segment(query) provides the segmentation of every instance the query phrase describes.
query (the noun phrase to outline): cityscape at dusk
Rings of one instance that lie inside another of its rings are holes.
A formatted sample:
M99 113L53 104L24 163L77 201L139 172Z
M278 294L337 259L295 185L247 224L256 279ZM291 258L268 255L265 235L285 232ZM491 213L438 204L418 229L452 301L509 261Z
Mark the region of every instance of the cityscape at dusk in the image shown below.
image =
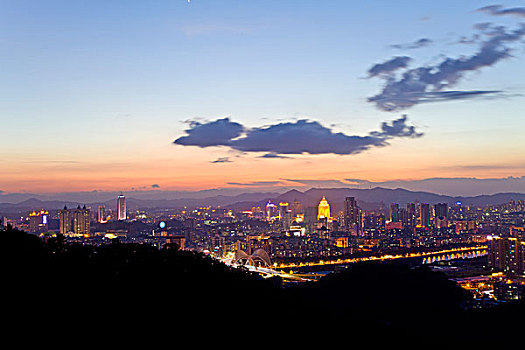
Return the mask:
M257 330L286 329L306 321L321 322L317 331L374 337L388 345L407 339L426 339L478 341L523 328L525 304L525 182L524 139L525 11L524 2L489 3L476 0L415 1L177 0L141 1L0 0L1 84L0 112L3 132L0 141L0 267L8 287L12 321L30 316L34 324L80 320L124 331L140 322L159 332L159 319L167 314L188 326L205 320L225 321L215 326L199 324L199 331L221 337L232 332L218 329L240 323Z

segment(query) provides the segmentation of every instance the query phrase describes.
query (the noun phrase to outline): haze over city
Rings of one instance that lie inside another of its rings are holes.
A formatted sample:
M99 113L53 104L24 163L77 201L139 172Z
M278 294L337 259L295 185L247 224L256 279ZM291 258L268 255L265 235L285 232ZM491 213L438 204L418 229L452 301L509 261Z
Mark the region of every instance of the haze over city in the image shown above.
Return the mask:
M525 163L522 156L524 119L520 117L523 105L524 47L525 27L522 3L513 0L500 5L479 1L449 1L429 2L381 0L361 3L350 1L97 1L81 2L78 1L1 1L0 37L3 47L0 111L2 120L0 191L3 196L16 193L47 194L78 192L198 191L211 189L242 192L264 191L283 192L291 188L306 189L311 187L400 188L452 195L473 195L523 191Z

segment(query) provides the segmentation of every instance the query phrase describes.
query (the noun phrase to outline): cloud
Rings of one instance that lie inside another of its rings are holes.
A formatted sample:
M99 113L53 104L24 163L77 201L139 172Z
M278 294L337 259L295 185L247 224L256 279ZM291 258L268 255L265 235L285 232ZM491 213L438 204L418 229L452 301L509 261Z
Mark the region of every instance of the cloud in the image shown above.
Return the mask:
M243 186L272 186L282 184L282 182L278 181L255 181L247 183L231 182L226 183L230 185Z
M373 77L386 74L390 74L399 69L407 67L409 63L412 59L407 56L397 56L382 63L378 63L371 67L368 71L369 77Z
M380 146L384 145L384 139L372 136L351 136L340 133L335 133L328 128L315 121L301 120L294 122L287 122L254 129L247 132L245 137L231 141L231 146L236 149L245 152L269 152L275 154L325 154L329 153L340 154L349 154L358 153L367 149L373 146Z
M213 161L210 161L210 163L226 163L233 162L228 158L230 157L219 157L219 158Z
M462 56L458 58L445 57L439 64L405 69L399 78L392 74L386 75L373 75L384 79L386 83L382 91L378 94L368 98L368 102L374 103L378 109L386 111L394 111L409 108L420 103L463 99L495 94L502 91L448 91L451 87L455 86L464 76L468 72L476 71L482 68L491 66L502 60L511 57L511 49L508 44L518 41L525 36L525 24L521 24L519 28L513 31L507 31L505 27L486 24L482 27L478 27L486 38L480 44L479 50L471 56Z
M324 179L318 180L320 179L283 179L283 180L291 182L299 183L305 186L324 187L347 187L350 183L338 180Z
M259 158L271 158L286 159L290 159L293 157L284 156L273 153L267 153L263 155L258 157Z
M430 39L426 38L422 38L420 39L415 41L411 43L399 44L390 45L390 47L398 49L415 49L427 46L433 43L434 42Z
M415 128L406 125L407 116L403 116L397 120L394 120L391 124L383 123L381 131L374 131L365 136L349 135L339 132L335 132L315 121L299 120L292 122L285 122L257 128L248 129L237 123L232 123L226 118L204 124L195 124L195 129L185 130L190 136L182 136L173 142L178 145L205 147L222 145L227 146L235 150L247 153L254 152L265 152L264 158L274 158L292 154L333 154L346 155L359 153L373 147L382 147L388 145L388 140L394 137L417 137L422 135L415 132ZM216 136L225 130L231 131L229 125L235 125L235 132L231 132L227 135ZM201 135L215 135L216 140L212 142ZM237 130L246 130L240 138Z
M423 136L423 133L417 133L414 126L410 126L406 124L407 117L408 116L404 115L398 119L391 122L391 125L387 122L383 122L381 126L381 132L374 132L370 133L377 136L390 137L419 137Z
M499 5L489 5L491 6L486 6L478 9L477 11L486 13L490 15L497 16L509 15L521 17L525 17L525 7L517 7L504 9L503 6Z
M174 141L174 143L182 145L189 145L202 147L215 146L228 145L231 139L238 137L244 131L244 127L240 123L231 122L228 117L214 121L205 123L194 121L190 122L190 129L185 130L188 135L181 137Z

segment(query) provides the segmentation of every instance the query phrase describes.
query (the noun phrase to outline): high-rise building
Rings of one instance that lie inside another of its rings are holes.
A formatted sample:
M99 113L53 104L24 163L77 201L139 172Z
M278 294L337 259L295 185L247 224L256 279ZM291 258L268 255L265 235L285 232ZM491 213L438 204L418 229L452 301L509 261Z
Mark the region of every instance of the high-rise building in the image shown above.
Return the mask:
M286 202L280 202L279 205L279 220L283 220L288 210L288 205L290 205Z
M330 218L330 206L328 202L324 196L323 197L318 206L318 213L317 218L318 220L321 219L325 218L328 219Z
M421 203L420 206L420 225L424 227L428 227L430 224L430 208L429 204L425 203Z
M407 203L406 207L407 215L407 226L409 227L413 227L417 225L417 220L416 205L413 203Z
M64 207L59 213L59 232L62 234L66 234L70 232L71 232L72 220L71 211L66 207L68 206L64 206Z
M99 205L98 208L97 217L97 221L100 223L104 223L108 220L106 220L105 207L104 205Z
M122 193L118 196L117 201L117 209L118 215L117 217L119 221L128 219L127 218L126 205L126 201L125 196L122 195Z
M343 217L344 225L346 231L353 231L357 234L360 230L361 227L360 222L359 208L356 201L354 197L346 197L344 203Z
M448 204L446 203L438 203L434 205L434 209L435 217L439 217L446 218L448 217Z
M48 212L42 209L42 210L38 212L34 211L29 215L29 231L33 233L37 233L46 231L48 228Z
M90 231L90 210L84 205L82 209L79 205L73 212L73 230L76 235L89 235Z
M496 271L500 271L514 276L523 274L525 271L525 241L512 237L492 237L489 241L488 263L491 268Z
M266 205L266 211L267 215L266 216L268 221L271 221L276 219L274 218L278 218L278 213L276 205L270 202L269 201Z
M393 222L398 222L400 221L399 214L399 204L395 203L391 203L390 206L390 221Z

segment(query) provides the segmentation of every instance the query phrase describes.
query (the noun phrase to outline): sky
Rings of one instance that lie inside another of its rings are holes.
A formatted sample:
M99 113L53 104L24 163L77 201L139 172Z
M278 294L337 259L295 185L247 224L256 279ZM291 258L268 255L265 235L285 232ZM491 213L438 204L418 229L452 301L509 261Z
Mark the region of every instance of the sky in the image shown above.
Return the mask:
M510 189L525 193L521 177L525 175L524 146L525 2L378 0L366 1L248 0L125 0L55 1L0 0L0 118L2 133L0 140L0 193L48 193L82 191L129 191L140 190L193 191L216 188L273 188L315 185L367 186L373 184L417 185L424 189L428 179L441 179L434 191L448 193L459 189L442 180L478 182L475 193L490 193Z

